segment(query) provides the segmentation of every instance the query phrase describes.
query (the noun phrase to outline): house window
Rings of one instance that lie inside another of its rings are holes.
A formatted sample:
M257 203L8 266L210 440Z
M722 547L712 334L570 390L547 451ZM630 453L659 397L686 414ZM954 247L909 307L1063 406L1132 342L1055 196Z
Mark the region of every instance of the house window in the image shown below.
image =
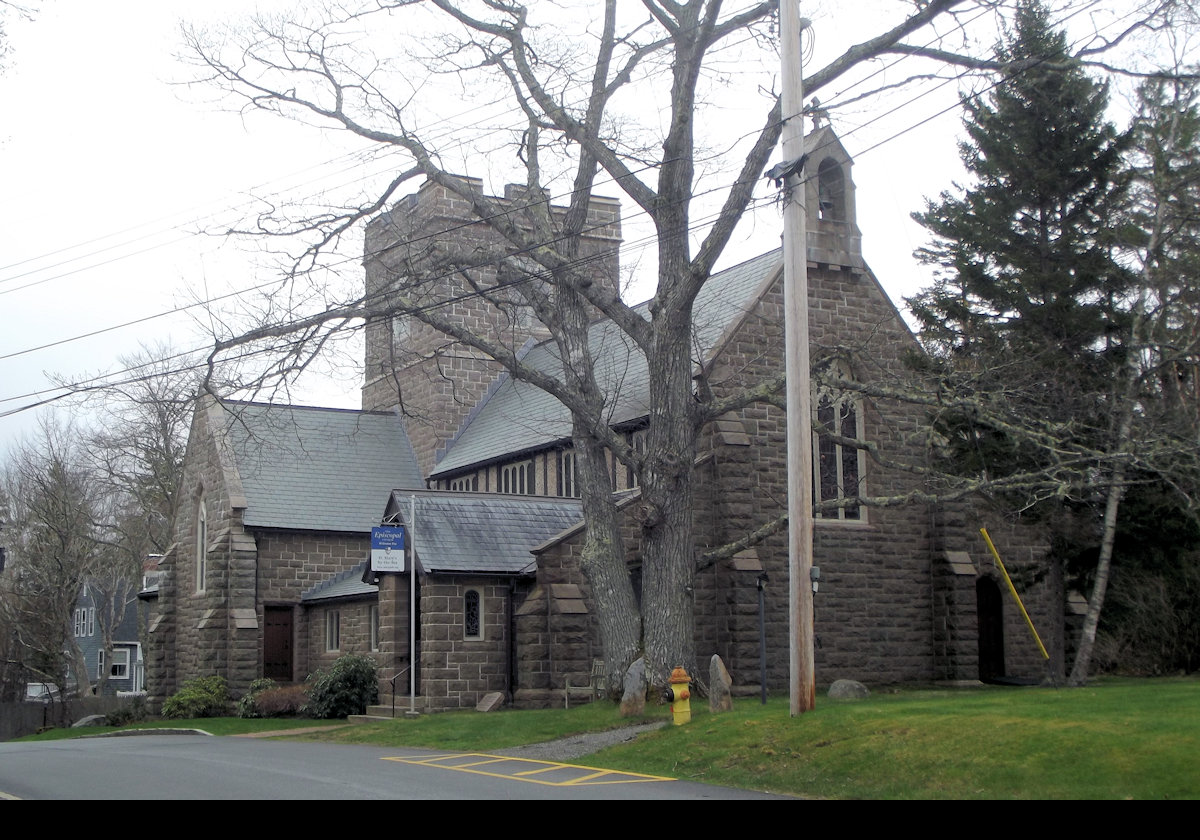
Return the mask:
M836 397L828 394L818 394L815 404L816 421L820 428L831 431L833 435L814 430L814 498L819 503L858 498L862 493L863 456L861 449L838 442L833 436L849 440L859 440L862 436L860 405L849 396ZM862 521L863 516L861 506L850 503L831 509L818 510L818 518L829 520Z
M85 608L77 608L74 612L74 636L78 638L89 637L95 634L95 611L94 607L87 607Z
M576 461L574 450L564 450L559 452L558 463L559 490L558 495L561 497L576 498L580 497L580 489L578 485Z
M374 652L380 650L380 614L378 605L370 605L368 617L369 631L369 649Z
M197 506L196 521L195 572L196 576L195 591L202 594L206 588L208 549L208 526L205 500L201 497Z
M392 319L392 336L394 345L401 348L406 348L412 338L412 326L410 316L394 316Z
M500 471L499 492L511 494L534 494L534 489L532 462L526 461L504 466Z
M630 447L639 458L645 455L647 430L643 429L633 432L629 436L629 443ZM627 489L635 489L640 485L638 473L633 467L627 467Z
M126 648L118 648L113 650L113 656L109 674L109 678L124 680L129 678L130 651ZM100 651L101 658L103 658L103 651ZM103 667L102 661L100 666Z
M468 589L464 594L463 608L464 634L464 639L482 639L482 597L480 591L476 589Z
M336 610L328 610L326 613L325 646L326 650L332 652L340 650L340 611Z

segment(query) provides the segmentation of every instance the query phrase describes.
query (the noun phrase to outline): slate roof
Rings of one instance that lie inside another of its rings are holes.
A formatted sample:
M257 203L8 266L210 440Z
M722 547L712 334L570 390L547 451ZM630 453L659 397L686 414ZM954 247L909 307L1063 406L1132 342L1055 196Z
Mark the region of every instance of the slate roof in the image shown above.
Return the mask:
M470 574L518 574L532 567L534 560L530 549L577 524L583 515L579 500L550 497L471 493L428 490L415 492L395 490L388 505L389 522L393 515L397 524L408 524L411 497L415 497L415 529L411 532L420 568L429 573Z
M368 562L365 560L354 568L340 573L302 593L301 602L310 602L322 600L360 596L372 596L377 595L379 589L376 585L364 583L363 578Z
M552 396L527 383L507 377L473 413L431 473L434 478L483 463L545 447L570 436L571 426L569 411ZM694 358L698 366L705 361L729 329L754 306L765 285L781 264L781 251L777 249L711 276L698 295L693 312L694 334ZM647 361L633 341L609 320L594 323L589 337L598 381L607 396L610 425L618 426L644 417L649 411ZM558 378L562 369L553 340L532 347L523 362ZM636 307L647 318L649 302Z
M366 532L379 523L389 494L396 487L420 487L424 486L413 450L398 416L390 413L226 401L220 408L247 503L243 522L249 527L342 532Z

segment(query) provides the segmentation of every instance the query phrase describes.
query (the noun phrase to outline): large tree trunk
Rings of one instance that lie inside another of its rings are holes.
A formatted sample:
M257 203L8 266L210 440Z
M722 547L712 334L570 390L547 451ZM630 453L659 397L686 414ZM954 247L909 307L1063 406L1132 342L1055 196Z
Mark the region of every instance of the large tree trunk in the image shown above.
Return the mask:
M690 317L655 318L656 347L650 363L651 422L647 439L647 456L642 477L642 496L639 510L642 532L643 602L651 606L644 616L648 677L654 686L663 686L673 667L682 666L695 673L694 609L694 581L695 569L693 525L694 495L692 482L696 440L692 411L694 405L689 328L680 329L678 323L690 324Z
M1124 483L1126 470L1124 460L1119 460L1112 474L1105 511L1101 549L1086 613L1080 643L1067 684L1078 688L1086 684L1090 662L1096 638L1099 620L1110 574L1119 505L1124 492Z
M1126 355L1120 388L1113 390L1121 411L1112 448L1116 456L1115 464L1111 473L1103 524L1101 548L1079 645L1067 685L1078 687L1086 684L1089 668L1110 573L1120 503L1123 496L1127 470L1127 459L1133 453L1132 437L1134 416L1139 384L1138 353L1130 349ZM1140 343L1145 325L1144 313L1147 293L1144 287L1135 306L1130 335L1135 346Z
M581 559L581 566L590 583L600 629L609 693L613 695L620 690L625 672L637 656L641 646L641 618L627 567L619 514L613 502L605 448L595 437L586 433L576 420L574 440L576 463L582 494L586 534Z

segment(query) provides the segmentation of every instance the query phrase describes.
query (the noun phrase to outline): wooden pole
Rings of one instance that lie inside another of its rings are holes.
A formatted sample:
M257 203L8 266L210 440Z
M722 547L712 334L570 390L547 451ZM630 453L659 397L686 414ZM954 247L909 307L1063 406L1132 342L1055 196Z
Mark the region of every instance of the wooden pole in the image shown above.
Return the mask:
M787 385L787 441L789 538L790 684L790 714L796 716L815 707L813 599L811 583L813 528L812 505L812 457L806 214L804 170L787 176L784 214L785 370ZM804 137L801 32L809 23L800 19L798 0L782 0L780 7L782 70L782 152L784 161L800 159L804 153Z

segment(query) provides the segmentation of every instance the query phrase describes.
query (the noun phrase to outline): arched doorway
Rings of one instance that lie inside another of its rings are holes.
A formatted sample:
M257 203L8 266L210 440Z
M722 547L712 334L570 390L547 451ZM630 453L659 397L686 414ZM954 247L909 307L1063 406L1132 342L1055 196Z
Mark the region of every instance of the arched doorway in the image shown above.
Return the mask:
M979 680L988 682L1006 676L1005 666L1002 592L996 581L990 577L979 577L976 582L978 635Z

